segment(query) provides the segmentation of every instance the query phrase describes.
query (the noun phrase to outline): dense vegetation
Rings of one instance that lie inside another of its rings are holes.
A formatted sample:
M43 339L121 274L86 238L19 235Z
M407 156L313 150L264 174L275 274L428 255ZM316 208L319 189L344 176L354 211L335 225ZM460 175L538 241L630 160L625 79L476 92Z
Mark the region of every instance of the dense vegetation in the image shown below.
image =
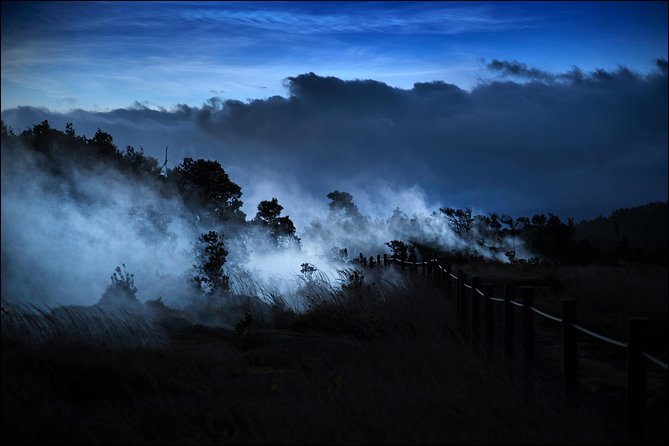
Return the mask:
M602 216L576 223L570 218L565 222L552 213L515 217L504 214L473 215L470 209L441 208L432 215L441 218L466 247L448 247L418 238L388 241L387 245L397 257L413 260L437 256L452 261L464 261L487 258L504 258L512 263L538 263L564 265L639 263L667 265L667 202L657 202L626 209L618 209L606 217ZM228 238L240 233L243 226L260 229L275 247L300 247L300 239L290 217L281 215L283 208L275 198L259 202L255 217L248 220L242 209L242 190L228 175L218 161L186 158L173 168L167 168L167 153L164 164L129 145L122 150L113 145L113 137L99 129L92 138L77 135L70 123L63 132L52 128L46 120L16 135L2 123L3 157L19 156L17 152L26 151L39 154L41 167L67 182L69 177L62 173L73 166L78 169L90 169L102 165L132 176L133 180L159 190L163 196L180 198L195 232L204 238L211 231ZM357 229L370 220L361 214L348 192L334 191L327 195L331 215L347 223L346 229ZM388 222L403 218L397 208ZM524 256L520 256L516 246L523 246ZM219 256L220 267L225 263L225 256ZM208 268L208 274L215 274L214 269ZM415 223L405 217L405 224Z

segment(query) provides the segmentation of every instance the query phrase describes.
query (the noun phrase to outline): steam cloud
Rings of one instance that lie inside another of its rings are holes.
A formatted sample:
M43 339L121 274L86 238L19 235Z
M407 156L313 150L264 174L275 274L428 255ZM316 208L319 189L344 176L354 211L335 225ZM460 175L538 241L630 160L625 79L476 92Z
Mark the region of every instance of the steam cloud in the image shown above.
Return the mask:
M20 156L2 156L2 299L48 304L93 304L100 298L115 267L125 263L129 272L134 273L140 298L178 295L186 283L181 276L192 264L191 243L193 238L186 221L179 218L181 206L176 200L168 200L117 172L100 166L92 172L74 168L66 173L67 181L58 180L44 170L39 159L24 153Z
M212 98L199 108L180 104L171 110L152 110L138 103L129 108L102 112L73 111L61 114L25 106L1 112L3 121L18 131L48 118L52 127L62 128L71 120L78 132L91 136L98 126L114 136L117 146L133 145L162 160L167 145L171 166L187 156L218 159L233 180L242 186L245 213L251 218L259 201L277 197L297 226L302 242L302 251L270 251L252 234L245 250L230 240L231 264L243 267L262 280L291 280L305 261L332 275L340 265L332 262L332 248L348 248L350 256L388 252L383 243L393 239L423 241L454 249L465 246L433 212L443 206L472 207L477 214L498 211L519 215L551 212L565 216L588 217L623 206L667 198L667 60L658 60L656 69L643 76L625 69L584 73L576 67L568 73L552 74L517 62L491 61L490 71L530 81L483 82L469 93L445 82L417 83L408 91L371 80L348 81L309 73L286 79L290 95L243 103ZM91 304L102 294L113 268L122 263L135 275L140 299L188 296L187 275L193 262L192 245L196 238L177 200L169 200L119 173L102 167L94 171L70 170L66 186L53 179L33 157L10 158L2 150L2 294L40 303ZM351 192L366 219L364 225L355 229L329 221L325 194L336 189ZM389 218L396 207L407 216Z
M55 175L41 154L32 151L14 150L3 152L2 175L2 297L7 300L49 305L68 304L90 305L96 303L109 283L110 273L121 263L134 275L140 301L160 297L173 304L184 304L197 294L190 286L195 242L199 234L189 220L185 207L178 198L169 199L137 179L102 163L92 168L79 165L73 160L67 171ZM313 206L310 212L311 222L300 235L303 243L300 249L276 248L257 227L222 231L227 234L228 270L232 275L233 289L238 292L258 294L257 285L275 288L291 303L291 293L295 293L301 263L311 263L335 285L339 270L352 267L346 262L362 252L370 256L390 251L384 244L393 239L425 243L443 248L464 248L468 245L452 232L443 218L431 214L422 191L416 188L392 193L390 186L377 196L361 196L361 203L375 201L380 213L392 203L409 203L409 216L397 209L385 219L359 215L353 217L329 212L326 206ZM347 248L350 256L343 261L337 259L341 248Z

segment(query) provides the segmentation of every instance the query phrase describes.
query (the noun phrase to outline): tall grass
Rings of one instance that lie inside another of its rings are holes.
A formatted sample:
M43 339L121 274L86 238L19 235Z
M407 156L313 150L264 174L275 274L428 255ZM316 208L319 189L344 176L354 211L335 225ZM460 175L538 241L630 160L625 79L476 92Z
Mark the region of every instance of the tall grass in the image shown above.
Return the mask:
M530 395L512 383L507 371L473 353L462 336L444 293L414 278L379 269L367 271L364 281L351 279L350 272L342 272L342 287L306 288L312 307L287 319L285 329L264 331L252 324L257 340L252 349L240 349L235 332L199 326L172 335L169 346L158 350L149 347L108 349L93 343L74 346L63 336L2 350L3 442L232 443L556 443L610 440L605 432L587 429L546 392ZM73 315L78 327L77 336L87 336L84 323L95 319ZM18 319L34 325L32 312L22 311Z
M336 278L316 274L299 277L290 290L255 281L250 275L232 278L239 283L234 293L199 298L183 308L161 310L194 322L171 332L153 316L66 309L47 310L3 305L2 398L2 442L147 443L478 443L489 444L512 443L617 443L623 438L616 407L603 405L596 410L564 407L559 383L536 380L531 390L524 378L509 371L522 369L521 363L499 361L474 351L464 337L451 299L417 275L378 268L341 270ZM158 302L146 306L163 308Z
M40 307L35 305L11 304L2 302L2 344L7 345L15 343L41 345L41 346L59 344L100 345L111 348L139 347L146 348L157 348L166 345L167 338L164 332L155 324L148 314L122 309L114 309L97 306L84 307L80 306L61 306L56 308Z

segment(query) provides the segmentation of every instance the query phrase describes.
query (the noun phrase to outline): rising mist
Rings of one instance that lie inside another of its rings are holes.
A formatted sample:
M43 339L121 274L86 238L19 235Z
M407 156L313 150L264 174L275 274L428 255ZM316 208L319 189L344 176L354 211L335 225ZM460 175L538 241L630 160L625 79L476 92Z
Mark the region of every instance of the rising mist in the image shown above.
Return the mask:
M394 239L431 246L444 251L471 249L486 257L504 261L504 256L457 236L438 211L439 205L428 205L421 190L416 188L399 191L381 187L360 200L378 216L365 215L352 203L354 211L342 212L328 206L325 197L313 209L286 208L285 216L297 215L299 246L276 246L258 226L251 224L252 214L244 222L224 223L219 226L199 221L198 212L187 206L178 194L166 192L158 186L166 173L153 171L155 177L137 176L104 159L85 160L78 158L76 150L61 143L46 152L29 148L14 141L3 145L2 162L2 296L7 301L50 305L95 304L109 284L110 274L122 263L134 275L140 301L161 297L174 305L184 304L198 294L192 285L195 244L200 233L212 229L222 230L229 253L226 268L232 279L232 290L241 293L258 293L259 288L274 287L289 300L300 286L301 264L309 263L335 286L338 282L340 270L354 266L351 262L361 252L368 256L391 252L386 243ZM292 184L287 192L274 185L255 190L266 189L265 201L276 196L300 197L304 204L319 202L318 198ZM406 202L410 215L394 205ZM347 255L342 257L341 252L345 247Z

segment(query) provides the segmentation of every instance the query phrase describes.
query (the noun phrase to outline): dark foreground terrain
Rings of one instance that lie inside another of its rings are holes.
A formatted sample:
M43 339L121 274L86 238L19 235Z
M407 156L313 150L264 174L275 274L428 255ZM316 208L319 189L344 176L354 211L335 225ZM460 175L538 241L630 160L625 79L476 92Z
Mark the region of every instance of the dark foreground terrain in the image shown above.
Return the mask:
M462 336L453 312L453 303L441 292L418 281L405 288L373 292L370 288L352 290L333 302L317 305L301 316L286 312L272 323L259 319L241 319L235 328L210 327L176 318L152 316L151 322L115 343L83 336L85 325L100 321L77 315L59 324L60 336L49 335L37 342L24 335L32 323L23 316L24 327L17 325L12 306L3 305L2 357L2 443L464 443L623 443L623 411L614 371L588 368L600 372L586 381L578 404L564 405L559 378L559 361L545 353L532 390L522 376L520 363L502 361L501 354L476 353ZM666 376L650 387L648 443L666 442ZM38 314L30 317L52 317Z

